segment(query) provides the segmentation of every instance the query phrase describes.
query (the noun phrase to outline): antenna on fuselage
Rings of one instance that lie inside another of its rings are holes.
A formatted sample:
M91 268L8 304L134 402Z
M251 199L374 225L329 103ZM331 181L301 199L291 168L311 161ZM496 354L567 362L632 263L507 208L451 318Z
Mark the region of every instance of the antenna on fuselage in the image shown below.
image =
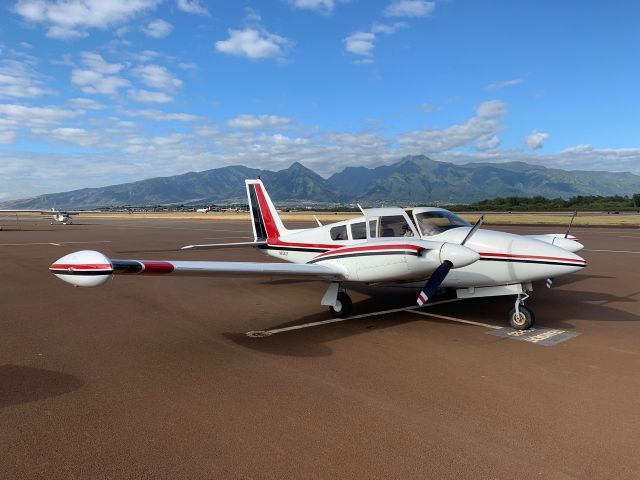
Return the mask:
M358 203L357 205L360 210L364 216L365 212L362 206Z
M315 219L318 225L318 226L322 227L320 226L324 226L323 225L319 219L318 219L316 215L314 215L314 219Z

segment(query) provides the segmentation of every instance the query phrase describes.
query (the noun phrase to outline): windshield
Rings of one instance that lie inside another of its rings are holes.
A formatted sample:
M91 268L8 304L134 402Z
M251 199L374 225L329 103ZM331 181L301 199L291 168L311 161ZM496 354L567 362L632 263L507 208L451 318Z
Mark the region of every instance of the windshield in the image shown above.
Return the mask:
M436 235L450 229L460 227L467 227L471 225L468 222L449 211L428 211L426 212L418 213L415 215L419 230L423 236L429 236Z

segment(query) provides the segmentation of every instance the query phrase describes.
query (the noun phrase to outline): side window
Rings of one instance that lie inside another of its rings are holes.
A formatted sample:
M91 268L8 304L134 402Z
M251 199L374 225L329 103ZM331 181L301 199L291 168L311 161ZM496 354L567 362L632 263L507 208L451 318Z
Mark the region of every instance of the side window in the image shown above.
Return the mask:
M369 237L372 238L377 238L377 219L371 219L373 220L369 220Z
M352 239L366 239L366 223L364 222L358 222L360 223L355 223L350 225Z
M331 228L330 233L331 239L334 240L346 240L348 239L347 234L347 229L346 225L340 225L342 226L338 226Z

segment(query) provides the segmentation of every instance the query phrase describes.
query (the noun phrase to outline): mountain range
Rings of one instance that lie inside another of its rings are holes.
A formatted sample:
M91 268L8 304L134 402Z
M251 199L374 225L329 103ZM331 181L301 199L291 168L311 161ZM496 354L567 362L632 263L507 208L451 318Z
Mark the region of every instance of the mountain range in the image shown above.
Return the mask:
M374 168L360 167L348 167L326 179L297 162L286 169L278 171L261 170L242 166L231 166L167 177L161 177L105 187L83 189L9 201L0 204L1 208L89 208L130 205L204 204L215 203L246 202L244 179L262 177L274 201L282 203L334 204L359 202L369 205L384 204L412 205L434 203L468 203L490 198L510 196L542 196L550 198L567 198L579 195L629 195L640 191L640 176L629 173L617 173L601 171L568 171L527 164L522 162L498 163L472 163L460 165L432 160L424 156L409 156L393 164Z

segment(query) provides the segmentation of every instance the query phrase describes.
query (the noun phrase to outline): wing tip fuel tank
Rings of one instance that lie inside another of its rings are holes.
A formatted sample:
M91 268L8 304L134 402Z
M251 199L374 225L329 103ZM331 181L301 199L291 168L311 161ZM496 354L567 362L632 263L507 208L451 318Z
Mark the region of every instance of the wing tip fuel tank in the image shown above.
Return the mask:
M102 285L110 278L113 273L113 265L109 259L100 252L88 250L83 250L63 256L48 268L55 276L62 280L75 286L88 287L94 287Z

